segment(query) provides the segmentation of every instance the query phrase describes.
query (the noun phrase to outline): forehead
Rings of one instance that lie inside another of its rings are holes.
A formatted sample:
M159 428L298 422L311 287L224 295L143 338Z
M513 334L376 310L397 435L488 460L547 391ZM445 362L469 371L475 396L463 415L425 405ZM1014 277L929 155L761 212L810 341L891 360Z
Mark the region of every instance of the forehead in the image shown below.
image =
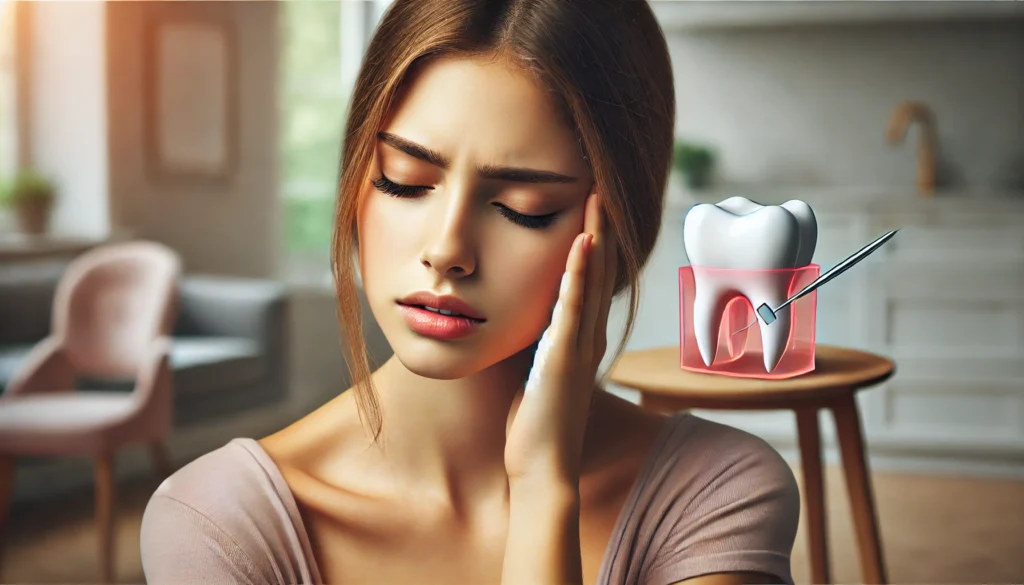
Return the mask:
M432 60L411 71L392 111L386 130L454 157L465 155L495 163L525 162L545 160L568 169L577 168L583 163L574 132L559 113L554 99L527 72L501 62L482 58L451 57Z

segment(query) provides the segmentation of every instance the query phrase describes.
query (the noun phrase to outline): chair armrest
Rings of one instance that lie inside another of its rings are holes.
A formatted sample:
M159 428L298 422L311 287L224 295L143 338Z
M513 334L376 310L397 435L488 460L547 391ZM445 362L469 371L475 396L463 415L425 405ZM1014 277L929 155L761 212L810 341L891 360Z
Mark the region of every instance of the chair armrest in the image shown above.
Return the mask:
M173 376L170 364L171 338L167 336L162 336L153 340L147 349L137 376L132 398L133 406L130 413L126 418L134 421L156 437L164 436L171 428L173 409ZM139 423L137 419L142 419L144 423Z
M162 336L154 339L148 344L137 372L135 389L131 396L132 402L131 408L120 416L118 420L104 430L105 438L113 444L159 440L165 438L171 430L173 415L173 376L170 365L171 337Z
M75 381L74 372L64 352L62 343L56 337L50 336L37 343L29 353L22 365L8 385L1 398L6 398L38 392L56 392L73 390Z

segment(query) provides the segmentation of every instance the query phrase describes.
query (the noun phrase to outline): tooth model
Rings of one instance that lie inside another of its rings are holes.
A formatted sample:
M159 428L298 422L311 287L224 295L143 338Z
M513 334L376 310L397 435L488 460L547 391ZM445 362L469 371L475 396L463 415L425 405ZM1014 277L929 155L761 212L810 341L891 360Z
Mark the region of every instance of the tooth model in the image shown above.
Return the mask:
M745 198L736 196L715 204L697 204L685 216L683 231L685 251L692 266L731 270L694 270L693 328L700 354L707 367L715 361L723 315L727 304L738 296L744 296L755 308L766 302L770 308L779 307L790 295L793 272L776 270L802 267L810 263L816 246L817 230L816 220L810 205L798 200L791 200L778 206L764 206ZM758 322L761 334L765 371L769 373L775 369L785 351L791 328L791 310L782 310L770 327Z

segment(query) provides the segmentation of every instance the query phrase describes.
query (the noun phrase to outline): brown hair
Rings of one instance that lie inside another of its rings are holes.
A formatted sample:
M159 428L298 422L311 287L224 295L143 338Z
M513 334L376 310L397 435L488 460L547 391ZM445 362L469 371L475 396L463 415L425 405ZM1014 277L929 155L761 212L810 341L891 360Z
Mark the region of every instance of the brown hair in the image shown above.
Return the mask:
M619 357L633 328L639 300L639 275L654 246L659 231L674 136L675 102L672 70L665 36L645 0L395 0L383 17L369 45L355 85L344 138L331 256L346 361L352 374L361 419L372 427L375 439L383 427L379 403L370 378L371 368L363 334L362 313L355 280L359 195L373 159L377 137L410 69L436 56L490 56L529 72L552 96L565 119L576 132L583 155L592 169L596 190L602 194L611 235L615 239L620 261L615 293L629 287L630 303L625 333L615 353Z

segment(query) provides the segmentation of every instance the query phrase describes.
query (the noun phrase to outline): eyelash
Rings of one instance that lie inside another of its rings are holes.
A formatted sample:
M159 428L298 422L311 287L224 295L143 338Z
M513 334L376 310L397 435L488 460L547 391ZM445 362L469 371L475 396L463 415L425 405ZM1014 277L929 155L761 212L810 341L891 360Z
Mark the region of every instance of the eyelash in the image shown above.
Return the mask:
M496 207L501 215L516 224L529 229L542 229L551 225L557 217L557 213L535 216L518 213L503 205L495 203ZM379 178L373 179L371 182L376 189L392 197L414 197L433 188L404 185L395 183L382 174Z

